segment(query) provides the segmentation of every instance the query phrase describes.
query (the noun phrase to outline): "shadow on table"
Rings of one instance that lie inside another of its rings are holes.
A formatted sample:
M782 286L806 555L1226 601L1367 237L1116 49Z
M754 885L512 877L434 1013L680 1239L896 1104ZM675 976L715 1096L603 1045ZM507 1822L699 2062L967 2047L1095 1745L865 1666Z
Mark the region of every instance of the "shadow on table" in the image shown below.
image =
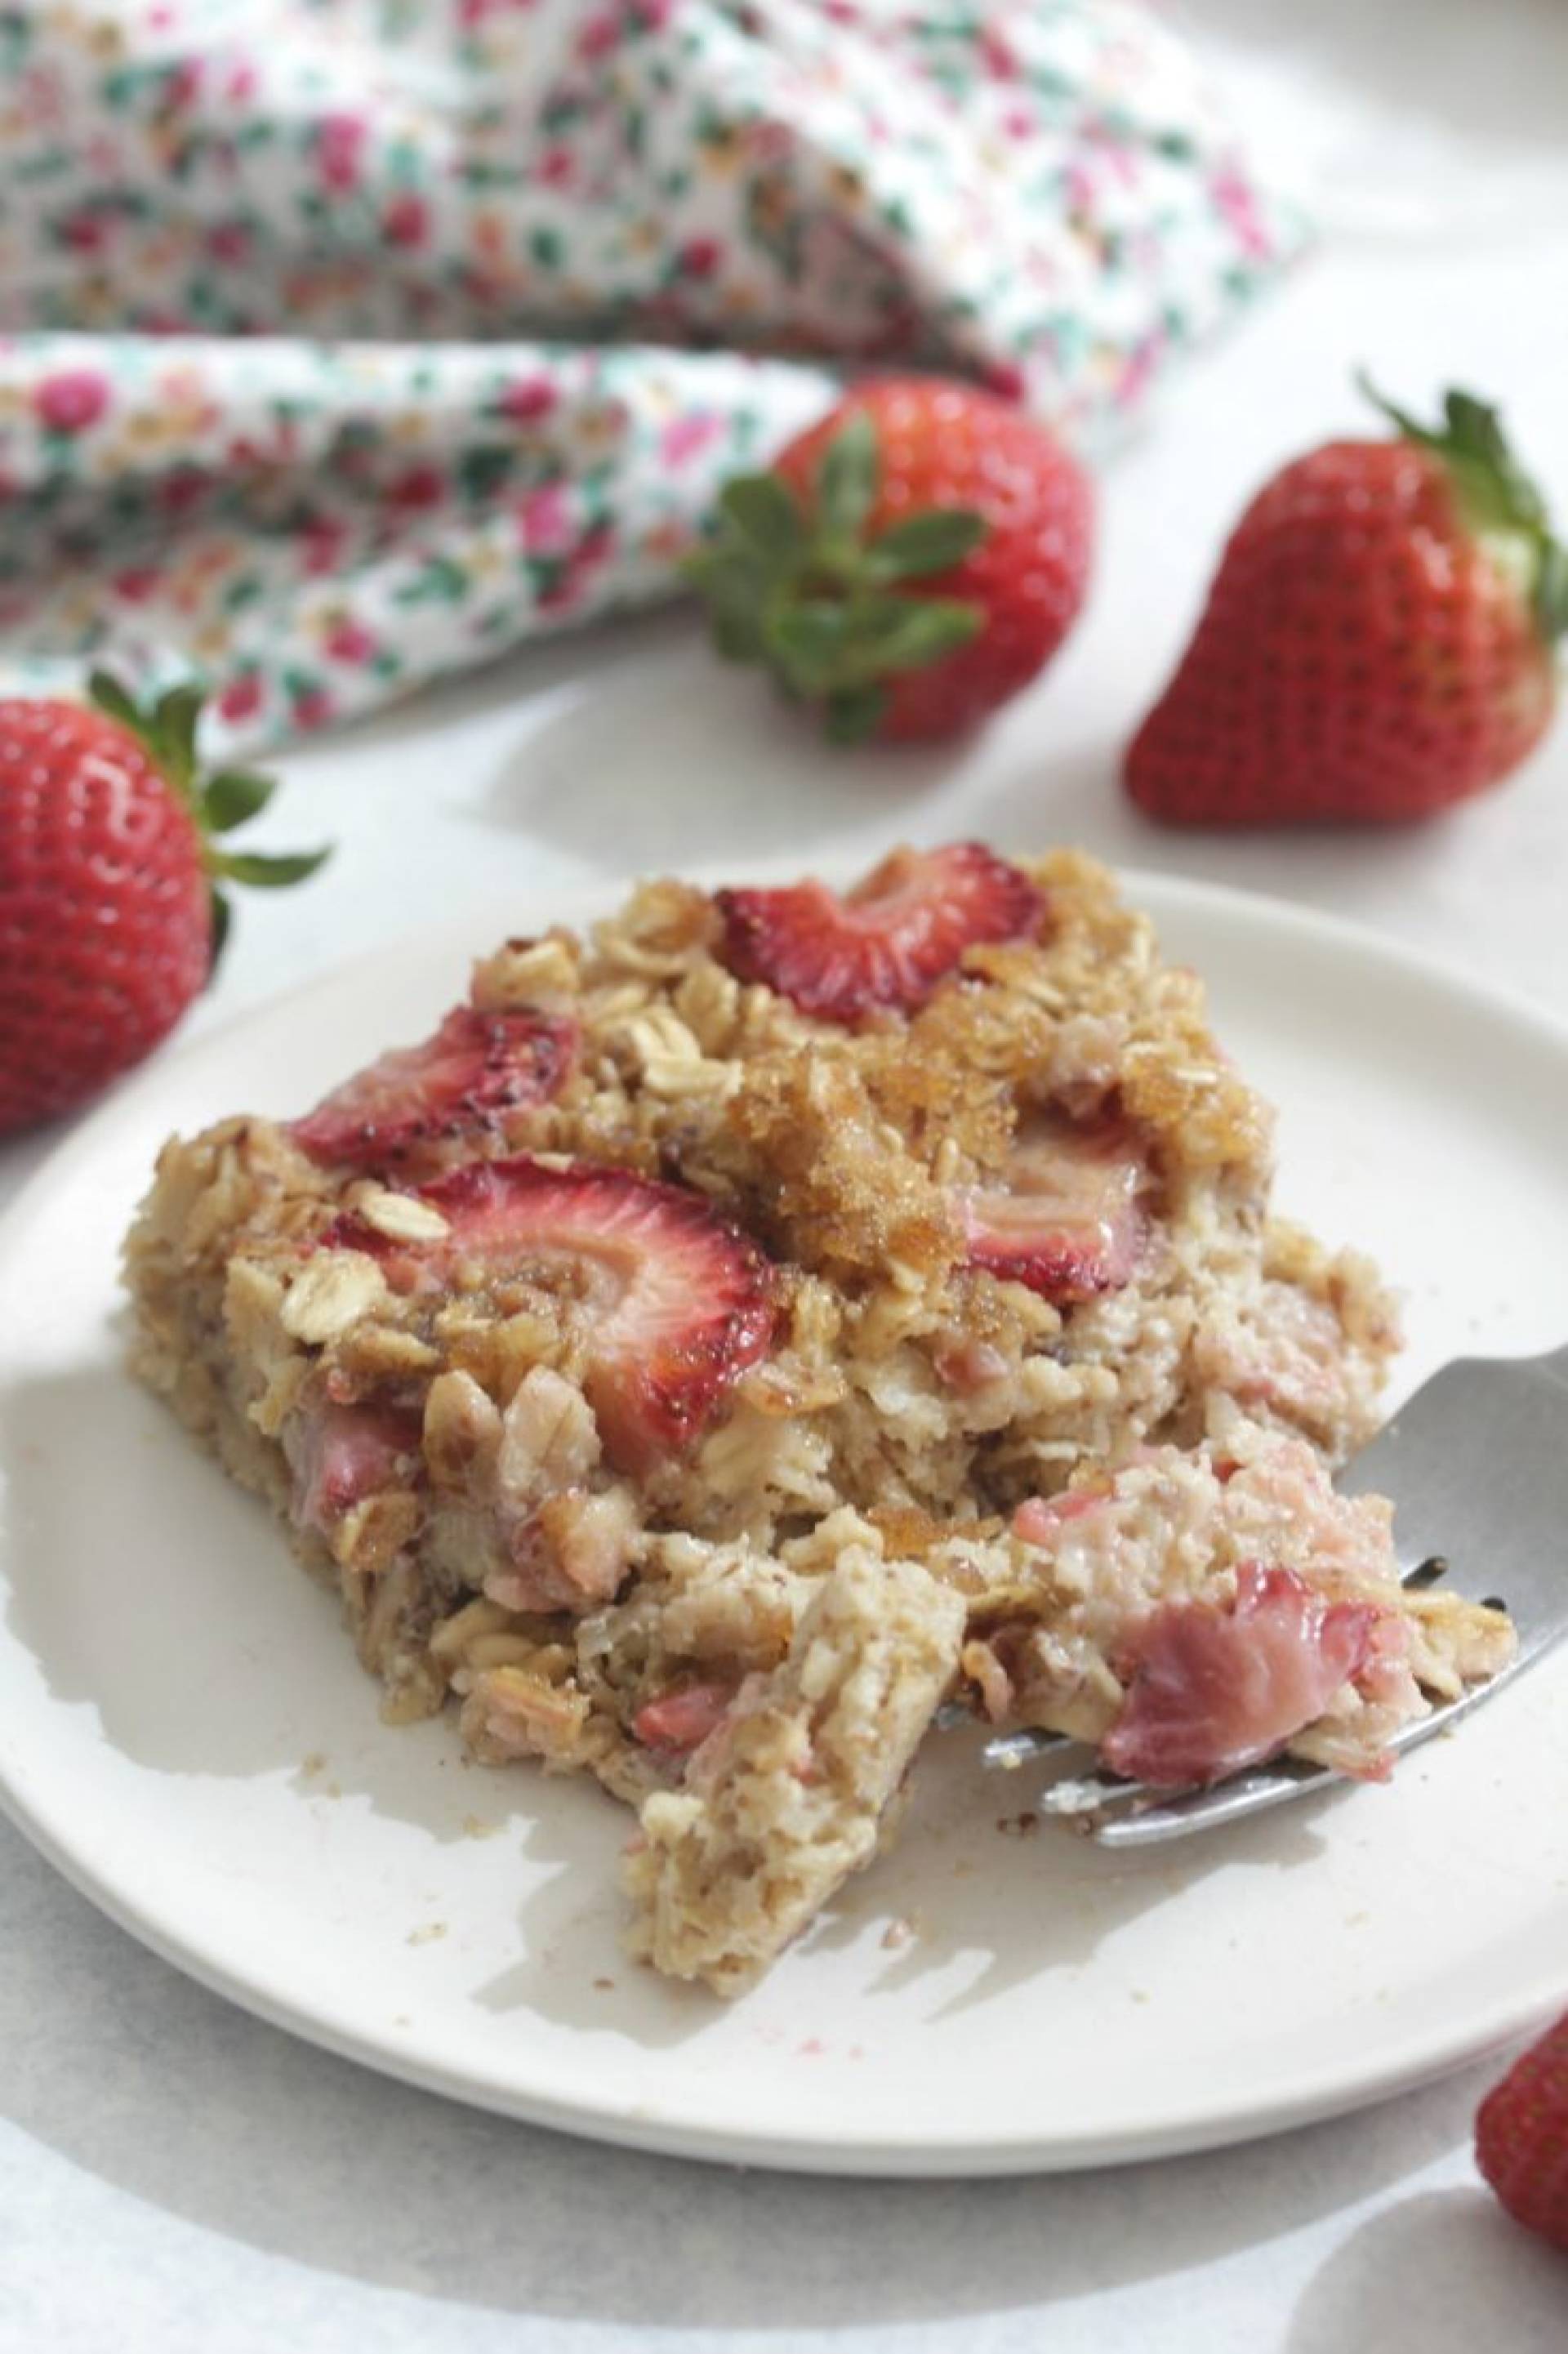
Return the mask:
M950 746L824 750L807 718L786 708L753 673L723 666L703 643L673 637L652 654L562 684L539 707L537 719L472 814L476 823L533 837L618 874L733 864L737 875L774 863L867 869L896 842L980 837L1020 852L1073 843L1113 863L1291 896L1345 915L1380 907L1393 880L1405 892L1440 885L1467 813L1415 830L1326 826L1293 837L1287 871L1281 864L1277 832L1171 829L1146 822L1126 800L1118 784L1122 743L1100 731L1065 737L1053 724L1049 677L994 726Z
M1119 780L1123 747L1115 737L1094 734L1050 745L1034 757L1017 746L1002 748L980 771L964 822L969 832L1019 850L1038 850L1054 843L1075 844L1118 868L1134 868L1291 899L1349 917L1379 907L1393 882L1412 895L1438 887L1453 861L1455 840L1469 822L1464 810L1415 829L1324 825L1288 834L1289 859L1281 858L1281 834L1275 829L1170 828L1146 821L1125 797Z
M1487 2192L1478 2188L1427 2192L1373 2216L1336 2251L1302 2297L1284 2354L1347 2354L1347 2349L1413 2345L1428 2354L1474 2354L1475 2349L1503 2343L1499 2326L1506 2324L1506 2354L1558 2354L1565 2342L1568 2291L1563 2259L1511 2224Z
M871 830L885 844L933 825L932 810L943 786L960 771L964 748L824 749L811 720L788 708L758 674L723 664L688 627L652 654L563 688L492 786L481 816L617 872L659 871L731 859L743 868L797 854L808 843L814 862L831 859L836 843Z
M806 1956L853 1946L862 1948L868 1996L894 1995L925 1978L947 1988L928 2015L931 2028L997 2000L1022 1985L1048 1987L1054 1974L1067 1978L1116 1942L1120 1931L1178 1900L1194 1884L1227 1873L1276 1880L1321 1859L1323 1804L1305 1805L1238 1828L1219 1855L1211 1842L1113 1851L1042 1819L1034 1801L1042 1783L1084 1767L1081 1751L1019 1776L987 1773L980 1757L986 1730L977 1726L928 1742L899 1837L868 1871L847 1883L801 1946ZM889 1921L916 1925L916 1935L878 1946L877 1934Z
M37 1661L57 1700L92 1704L113 1749L158 1773L247 1778L292 1767L301 1790L367 1797L379 1811L448 1840L462 1837L462 1809L450 1788L457 1750L418 1724L391 1738L377 1720L376 1692L339 1629L336 1598L291 1564L285 1539L265 1504L238 1490L161 1405L111 1361L0 1391L8 1464L5 1501L8 1557L5 1621ZM81 1477L83 1460L102 1465L101 1479ZM84 1457L82 1432L95 1442Z
M10 1831L0 1827L0 1861L15 1930L0 2014L16 2024L0 2041L0 2108L73 2163L196 2225L318 2271L469 2308L694 2328L802 2328L1023 2309L1191 2267L1266 2240L1281 2228L1280 2170L1257 2151L1209 2155L1102 2176L948 2184L859 2182L734 2172L594 2147L460 2108L299 2044L187 1982L101 1919ZM1289 2144L1290 2226L1352 2202L1455 2146L1477 2097L1472 2076L1354 2120L1300 2132ZM1333 2266L1309 2297L1291 2354L1383 2342L1357 2298L1378 2294L1371 2253L1361 2272ZM1489 2224L1460 2207L1463 2229L1448 2250L1430 2216L1431 2256L1446 2280L1470 2242L1486 2253ZM1387 2217L1361 2236L1375 2253L1375 2233L1413 2229Z

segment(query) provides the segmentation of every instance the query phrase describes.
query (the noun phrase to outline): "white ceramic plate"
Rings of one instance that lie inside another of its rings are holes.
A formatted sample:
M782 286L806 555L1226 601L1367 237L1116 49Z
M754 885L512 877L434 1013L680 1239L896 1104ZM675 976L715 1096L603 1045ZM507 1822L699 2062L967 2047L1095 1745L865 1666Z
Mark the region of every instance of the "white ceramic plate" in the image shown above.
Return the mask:
M103 1909L179 1966L270 2020L397 2075L498 2109L613 2140L738 2161L860 2172L950 2174L1084 2166L1233 2141L1350 2107L1453 2066L1562 2001L1568 1979L1568 1656L1550 1661L1381 1789L1351 1789L1175 1852L1115 1859L1063 1831L1020 1832L1030 1778L982 1778L961 1737L925 1766L902 1840L754 1995L730 2009L630 1967L618 1952L613 1868L627 1818L595 1789L472 1766L447 1723L388 1731L324 1597L295 1569L276 1530L119 1371L116 1247L160 1138L231 1109L291 1110L388 1042L418 1034L460 989L468 951L503 930L588 917L608 904L533 907L522 893L498 917L393 949L152 1067L71 1137L1 1228L0 1793L19 1825ZM1170 949L1209 975L1221 1034L1282 1108L1282 1205L1372 1249L1408 1290L1410 1384L1457 1350L1532 1350L1568 1335L1568 1255L1561 1247L1568 1150L1568 1038L1542 1020L1326 920L1211 889L1139 878Z

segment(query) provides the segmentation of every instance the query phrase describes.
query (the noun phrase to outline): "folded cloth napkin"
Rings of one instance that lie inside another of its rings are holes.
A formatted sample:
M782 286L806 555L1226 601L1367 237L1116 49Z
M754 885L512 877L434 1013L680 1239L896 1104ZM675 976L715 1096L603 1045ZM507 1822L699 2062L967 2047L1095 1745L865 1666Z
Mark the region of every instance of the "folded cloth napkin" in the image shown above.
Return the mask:
M152 682L194 671L215 687L214 748L242 748L358 710L565 620L663 594L727 474L758 461L832 400L839 368L895 364L970 374L1089 440L1132 414L1169 360L1246 302L1300 240L1299 224L1246 174L1188 47L1146 0L19 0L0 23L0 675L9 686L69 685L104 656Z

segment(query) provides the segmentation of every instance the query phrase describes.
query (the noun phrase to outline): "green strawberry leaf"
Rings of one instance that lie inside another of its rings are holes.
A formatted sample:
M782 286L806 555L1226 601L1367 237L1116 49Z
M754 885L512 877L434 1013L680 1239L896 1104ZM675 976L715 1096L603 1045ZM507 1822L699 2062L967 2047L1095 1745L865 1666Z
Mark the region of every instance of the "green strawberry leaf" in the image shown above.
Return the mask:
M876 495L880 472L880 459L874 426L863 409L853 410L825 446L819 463L815 487L817 521L828 539L853 543L859 536Z
M1522 580L1540 629L1549 643L1568 627L1568 592L1563 588L1564 556L1552 533L1547 505L1536 483L1520 464L1504 432L1499 409L1459 388L1448 388L1444 398L1444 425L1436 430L1423 426L1408 413L1381 395L1364 370L1358 373L1357 386L1405 438L1439 459L1448 472L1465 525L1481 541L1490 540L1505 572Z
M764 633L757 614L734 610L726 611L715 609L710 616L711 642L723 660L738 663L748 663L760 659L765 648Z
M720 512L731 533L769 569L787 569L802 552L806 540L805 522L793 493L779 477L766 472L735 478L726 485L720 499Z
M213 853L208 856L211 869L228 879L255 887L278 889L305 879L317 871L331 854L327 847L312 853L297 854Z
M216 886L209 886L209 903L211 917L211 954L208 978L215 972L228 941L231 927L231 911L228 900Z
M204 699L201 688L186 682L168 689L156 699L149 720L143 724L155 758L166 780L188 798L196 769L196 731Z
M202 836L207 874L262 888L282 887L313 875L331 853L326 849L302 854L239 854L215 848L210 838L228 833L259 813L270 801L274 780L257 772L233 768L202 778L196 760L196 738L204 696L194 683L182 683L164 691L148 712L109 672L95 669L89 678L89 694L93 705L136 736L169 787L187 803ZM214 965L228 934L230 917L227 901L214 885L211 889Z
M745 661L760 659L764 649L762 613L768 597L768 577L748 553L732 547L703 548L686 559L682 567L685 578L705 600L713 643L725 659Z
M1544 504L1537 488L1519 466L1504 433L1499 409L1459 389L1449 389L1445 398L1446 435L1430 436L1433 447L1496 477L1510 495L1510 504L1519 520L1545 521Z
M200 796L199 815L207 832L214 834L230 832L261 811L275 791L275 779L249 771L224 770L207 779Z
M852 647L852 623L848 609L837 601L824 599L794 600L768 614L762 625L765 646L790 690L808 699L821 695L840 681Z
M903 592L900 584L948 573L982 545L991 527L982 513L959 507L918 510L869 536L883 470L879 437L871 415L851 398L821 448L807 499L777 472L738 477L722 493L710 538L681 568L706 603L713 642L722 657L768 666L788 695L819 708L830 738L845 743L875 735L887 709L886 680L939 660L980 636L988 625L987 607L979 600Z
M882 583L919 577L950 568L969 557L989 535L989 527L983 517L972 510L934 509L908 517L873 538L866 563L867 576Z
M126 727L141 739L143 725L143 716L132 696L113 674L101 668L94 668L89 675L89 696L94 707Z
M885 599L863 617L856 658L863 675L874 677L920 668L973 641L982 628L984 616L980 606L961 599Z
M1568 552L1560 542L1549 539L1542 553L1536 589L1536 616L1542 635L1550 643L1568 631Z
M1478 456L1507 460L1509 455L1496 408L1457 387L1446 390L1445 397L1445 417L1449 440L1457 446L1470 449Z
M1405 438L1421 444L1428 445L1436 438L1427 429L1421 426L1412 414L1394 403L1380 391L1367 368L1363 366L1355 371L1353 380L1358 390Z
M887 703L886 689L873 684L838 690L828 696L824 707L825 727L830 741L842 745L863 744L873 739Z

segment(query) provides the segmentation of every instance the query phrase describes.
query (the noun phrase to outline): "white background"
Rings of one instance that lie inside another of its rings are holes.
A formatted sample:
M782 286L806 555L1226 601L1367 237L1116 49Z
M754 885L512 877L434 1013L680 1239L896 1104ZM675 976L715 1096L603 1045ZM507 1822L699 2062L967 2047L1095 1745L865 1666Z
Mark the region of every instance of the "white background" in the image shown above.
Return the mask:
M58 2354L323 2354L343 2349L607 2349L628 2343L841 2349L1070 2354L1343 2354L1400 2339L1436 2354L1543 2354L1565 2342L1568 2267L1509 2227L1476 2184L1467 2131L1488 2068L1356 2118L1236 2152L1070 2180L883 2186L733 2174L587 2147L446 2105L298 2045L187 1983L94 1914L5 1827L0 1834L0 2354L48 2346ZM1181 643L1218 544L1245 495L1279 459L1359 422L1350 370L1361 361L1411 405L1453 380L1497 397L1564 519L1568 507L1568 6L1409 0L1202 0L1192 11L1255 137L1304 186L1328 228L1324 249L1255 318L1165 394L1148 435L1107 473L1095 603L1053 675L966 755L815 762L747 680L698 700L687 690L707 659L679 616L594 633L504 664L281 763L289 786L267 828L280 843L333 837L339 854L311 888L245 908L221 981L193 1029L507 882L842 849L979 832L1024 846L1070 839L1110 858L1249 885L1352 915L1568 1013L1568 729L1503 793L1432 829L1382 837L1163 837L1118 805L1116 752ZM0 1151L0 1197L43 1156L34 1141Z

